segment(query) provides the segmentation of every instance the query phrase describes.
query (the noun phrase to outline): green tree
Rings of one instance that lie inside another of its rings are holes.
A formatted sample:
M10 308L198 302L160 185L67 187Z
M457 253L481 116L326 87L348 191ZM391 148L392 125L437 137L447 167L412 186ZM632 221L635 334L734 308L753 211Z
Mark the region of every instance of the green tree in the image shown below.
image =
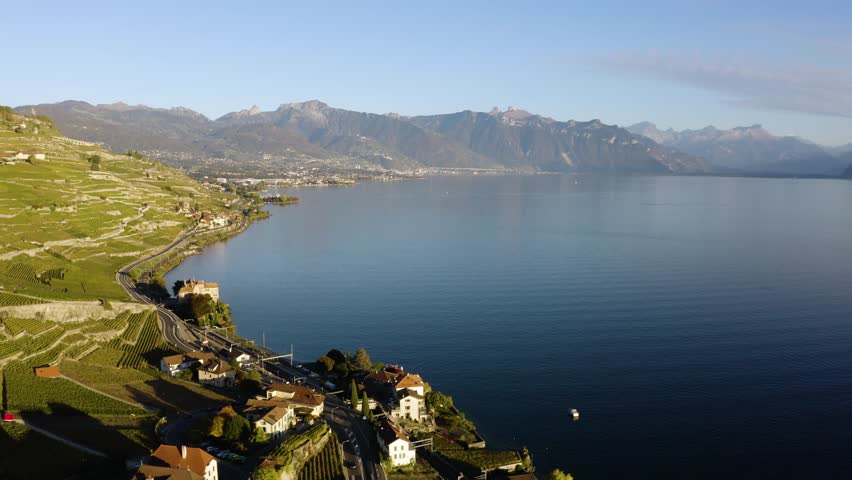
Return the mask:
M280 480L281 475L277 472L275 468L268 466L260 466L253 472L251 476L251 480Z
M268 437L265 431L261 427L256 427L250 436L249 440L252 445L260 445L265 443L268 441Z
M358 389L354 377L351 382L351 392L350 394L351 408L357 409L357 405L359 397L358 396Z
M559 469L555 469L547 475L547 480L573 480L571 473L566 473Z
M221 415L215 415L211 420L210 425L208 429L208 435L217 438L221 438L223 434L223 430L225 421L225 417Z
M185 285L185 281L183 280L178 280L174 282L172 289L174 296L177 296L180 289L184 287Z
M233 444L247 437L250 431L250 425L247 419L239 415L235 415L226 418L224 424L221 438L225 441Z
M252 370L245 373L241 370L238 370L238 385L240 390L247 395L254 395L260 390L261 384L261 376L259 372L255 370Z
M365 349L362 347L357 349L355 354L354 361L354 367L359 370L365 371L369 371L372 367L372 362L368 354Z
M368 419L372 418L372 412L369 407L369 401L366 390L362 395L362 400L361 407L362 415L368 418Z
M331 349L326 355L328 357L332 359L336 364L343 363L347 363L346 355L339 350L335 349Z
M319 365L325 370L324 373L331 372L334 368L336 362L329 357L323 354L318 360Z
M431 391L427 392L425 396L428 407L437 410L449 410L453 405L453 401L452 397L444 394L438 391Z

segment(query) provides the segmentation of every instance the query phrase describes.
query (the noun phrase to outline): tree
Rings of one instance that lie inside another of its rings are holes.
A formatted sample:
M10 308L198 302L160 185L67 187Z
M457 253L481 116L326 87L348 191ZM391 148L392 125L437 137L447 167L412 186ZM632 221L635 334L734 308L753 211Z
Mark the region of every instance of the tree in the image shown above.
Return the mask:
M268 441L268 437L265 431L261 427L256 427L250 436L249 440L252 445L260 445L265 443Z
M547 480L573 480L571 473L566 473L559 469L555 469L547 475Z
M178 280L174 282L172 289L174 296L177 296L180 289L184 287L185 285L185 281L183 280Z
M372 418L372 412L369 407L369 401L366 390L365 392L364 390L362 397L362 402L361 407L362 415L368 418Z
M433 409L440 410L449 410L453 405L453 401L452 397L444 394L438 391L431 391L426 393L426 402L428 407Z
M355 354L354 361L354 365L356 369L364 371L369 371L372 367L372 362L368 354L365 349L362 347L357 349Z
M339 350L335 349L331 349L326 355L328 357L332 359L336 364L341 363L347 363L346 355Z
M238 369L238 373L239 381L238 385L240 390L245 394L252 395L258 392L261 386L261 376L259 372L255 370L252 370L242 374L243 371Z
M238 415L225 418L225 420L221 438L225 441L233 444L245 438L250 433L250 425L247 419Z
M336 362L329 357L323 354L318 360L319 365L325 369L325 373L331 372L334 368Z
M210 425L208 429L208 435L212 437L218 438L222 437L225 419L225 417L220 415L215 415L211 420Z
M357 409L357 405L359 397L358 396L358 389L354 377L351 382L351 392L350 394L351 408Z
M275 468L268 466L261 466L254 471L251 476L251 480L280 480L281 475Z

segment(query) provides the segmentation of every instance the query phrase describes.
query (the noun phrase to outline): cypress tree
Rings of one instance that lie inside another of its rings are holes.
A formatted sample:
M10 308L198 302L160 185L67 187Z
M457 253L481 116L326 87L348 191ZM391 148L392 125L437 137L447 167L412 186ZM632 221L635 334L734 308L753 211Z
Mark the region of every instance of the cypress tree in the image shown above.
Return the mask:
M357 386L355 381L353 377L351 384L351 408L356 409L357 409L358 399L359 399Z
M362 397L361 411L363 416L370 418L372 417L372 413L369 407L369 402L366 391L364 391Z

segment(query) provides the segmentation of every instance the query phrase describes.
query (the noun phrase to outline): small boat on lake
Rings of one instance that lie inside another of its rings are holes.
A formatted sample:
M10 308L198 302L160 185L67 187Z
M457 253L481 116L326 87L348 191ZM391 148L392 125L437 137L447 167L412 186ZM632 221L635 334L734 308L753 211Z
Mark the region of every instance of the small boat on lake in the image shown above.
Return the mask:
M574 408L572 408L571 410L570 408L570 412L574 421L575 421L579 420L580 415L578 410Z

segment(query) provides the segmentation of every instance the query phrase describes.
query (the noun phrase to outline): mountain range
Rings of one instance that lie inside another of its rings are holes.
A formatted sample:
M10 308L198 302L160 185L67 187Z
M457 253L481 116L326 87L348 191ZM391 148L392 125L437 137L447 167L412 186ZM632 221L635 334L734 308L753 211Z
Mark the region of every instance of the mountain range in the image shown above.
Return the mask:
M841 149L832 150L792 136L774 136L760 125L722 130L711 126L698 130L660 130L653 123L643 122L627 127L630 132L652 139L662 145L705 159L710 171L720 173L796 175L820 175L835 176L841 174L852 161L848 153Z
M49 115L66 135L89 141L100 142L115 150L133 149L221 159L250 159L265 155L291 159L306 158L318 159L351 158L393 168L483 168L524 171L571 172L598 171L697 173L706 171L703 161L613 125L606 125L597 120L561 122L516 109L486 113L466 111L452 114L418 117L365 113L333 108L319 101L284 104L273 111L262 111L256 107L227 114L214 120L186 108L163 109L122 104L97 105L76 101L66 101L61 103L23 106L17 110Z
M166 109L120 103L96 105L75 101L17 107L19 111L49 115L64 134L84 140L99 142L114 150L139 149L175 166L200 161L210 164L224 162L249 164L259 158L286 161L316 160L365 162L391 169L408 170L423 168L488 169L530 172L730 173L734 174L839 175L852 163L852 148L827 149L795 137L772 135L759 125L723 130L710 127L699 130L661 130L647 121L625 128L596 121L560 121L511 107L487 112L465 111L439 115L406 117L395 114L373 114L334 108L316 100L305 102L283 104L270 112L254 107L213 119L184 107Z

